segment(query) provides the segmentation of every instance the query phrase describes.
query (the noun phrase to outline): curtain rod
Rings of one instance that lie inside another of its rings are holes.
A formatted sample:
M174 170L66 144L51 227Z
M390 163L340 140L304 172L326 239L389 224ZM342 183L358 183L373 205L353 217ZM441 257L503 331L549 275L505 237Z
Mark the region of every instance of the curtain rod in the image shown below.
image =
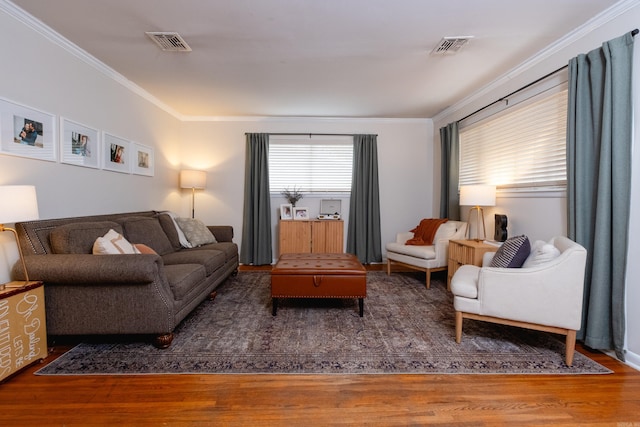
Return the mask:
M562 70L568 67L568 64L555 70L516 90L485 106L478 109L457 121L460 122L488 108L500 102L501 102L519 92L528 88ZM631 31L631 35L635 37L639 32L638 28Z
M310 139L313 135L318 136L355 136L359 134L345 133L266 133L270 136L309 136ZM251 134L251 132L246 132L245 135ZM374 136L379 136L376 134L374 134Z

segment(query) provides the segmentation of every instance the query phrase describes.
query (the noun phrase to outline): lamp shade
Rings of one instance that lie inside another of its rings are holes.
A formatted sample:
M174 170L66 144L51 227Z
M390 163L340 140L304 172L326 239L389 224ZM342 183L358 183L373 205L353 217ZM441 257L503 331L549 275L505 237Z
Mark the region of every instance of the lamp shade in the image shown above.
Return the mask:
M496 200L496 187L491 185L465 185L460 187L460 206L495 206Z
M35 186L20 185L15 186L0 186L0 224L14 223L16 222L34 220L39 218L36 191Z
M206 188L206 178L207 176L205 171L193 170L181 170L180 173L180 188L202 189Z

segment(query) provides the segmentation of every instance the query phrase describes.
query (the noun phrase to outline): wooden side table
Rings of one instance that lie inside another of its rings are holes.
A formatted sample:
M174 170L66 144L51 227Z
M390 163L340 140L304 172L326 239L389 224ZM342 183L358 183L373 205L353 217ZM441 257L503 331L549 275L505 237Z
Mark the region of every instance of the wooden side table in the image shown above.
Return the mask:
M29 282L12 282L5 284L5 288L0 291L0 381L36 361L44 359L47 355L47 337L46 333L44 287L42 282L37 281Z
M469 264L472 265L481 266L482 264L483 255L487 252L494 252L498 250L498 246L474 240L452 240L449 242L448 259L448 274L447 289L450 290L451 279L460 266Z

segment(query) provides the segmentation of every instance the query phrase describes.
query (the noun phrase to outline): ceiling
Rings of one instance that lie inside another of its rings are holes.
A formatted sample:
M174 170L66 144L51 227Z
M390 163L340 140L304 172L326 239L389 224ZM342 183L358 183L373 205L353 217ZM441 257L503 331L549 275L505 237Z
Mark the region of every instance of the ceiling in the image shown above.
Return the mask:
M318 0L11 0L17 5L179 114L185 116L252 116L429 118L499 77L613 5L616 0ZM148 31L176 31L192 47L192 52L164 52L144 34ZM439 56L430 53L444 36L474 36L458 53Z

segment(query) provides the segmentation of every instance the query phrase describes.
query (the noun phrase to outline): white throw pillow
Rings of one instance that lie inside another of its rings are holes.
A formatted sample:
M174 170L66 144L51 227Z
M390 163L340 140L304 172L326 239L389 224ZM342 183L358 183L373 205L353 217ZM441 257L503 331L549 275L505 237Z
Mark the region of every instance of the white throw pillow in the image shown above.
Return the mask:
M140 254L141 252L133 245L126 240L123 236L112 229L111 229L102 237L97 238L93 246L93 254L101 255L120 254Z
M553 244L538 240L533 244L530 255L527 258L521 268L526 268L531 267L538 266L554 259L560 255L560 252Z
M191 248L192 246L181 228L178 224L176 220L178 217L176 214L170 211L165 211L162 213L166 213L171 218L173 222L177 232L180 245L184 248Z
M193 248L206 244L217 243L216 239L203 222L197 219L185 218L177 218L175 219Z

